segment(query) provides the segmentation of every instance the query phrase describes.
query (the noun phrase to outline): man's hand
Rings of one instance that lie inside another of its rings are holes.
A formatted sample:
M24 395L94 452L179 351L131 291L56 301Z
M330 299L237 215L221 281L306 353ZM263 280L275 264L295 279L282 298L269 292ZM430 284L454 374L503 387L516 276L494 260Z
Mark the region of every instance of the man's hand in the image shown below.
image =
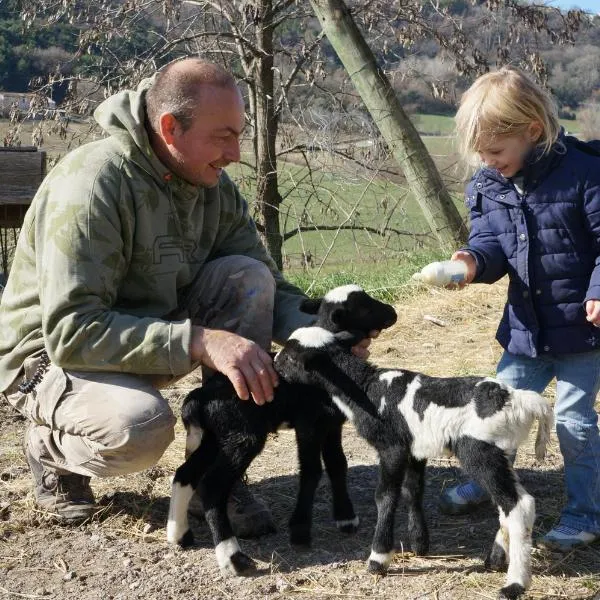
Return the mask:
M585 307L587 316L586 319L596 327L600 327L600 300L595 299L587 301Z
M226 331L194 326L192 330L191 353L192 361L197 361L206 366L222 373L229 378L238 396L243 400L248 400L250 394L257 406L273 400L274 389L278 384L278 377L273 367L271 356L255 343L234 333Z
M358 357L366 360L370 354L369 348L372 339L377 338L380 332L379 330L374 330L369 333L369 337L365 338L352 347L352 353Z
M461 289L472 282L476 274L476 263L475 259L472 254L466 251L457 251L451 256L451 260L461 260L467 264L467 272L464 280L458 285L452 287L458 287L458 289Z

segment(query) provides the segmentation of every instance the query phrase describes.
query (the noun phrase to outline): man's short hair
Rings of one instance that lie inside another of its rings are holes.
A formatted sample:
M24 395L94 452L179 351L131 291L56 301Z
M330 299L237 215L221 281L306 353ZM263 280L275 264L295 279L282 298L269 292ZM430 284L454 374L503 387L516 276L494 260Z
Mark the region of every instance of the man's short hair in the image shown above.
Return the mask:
M202 87L207 86L226 88L235 88L236 82L233 75L217 64L198 58L186 58L170 63L158 72L153 83L146 93L146 109L148 122L154 131L159 131L159 118L162 113L172 113L185 131L190 127L200 99Z

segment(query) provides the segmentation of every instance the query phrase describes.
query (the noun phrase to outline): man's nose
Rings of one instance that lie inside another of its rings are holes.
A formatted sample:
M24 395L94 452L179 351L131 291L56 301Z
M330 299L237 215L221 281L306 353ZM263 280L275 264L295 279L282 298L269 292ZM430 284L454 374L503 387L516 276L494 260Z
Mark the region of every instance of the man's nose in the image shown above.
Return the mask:
M235 139L229 142L226 147L224 155L226 159L230 162L239 162L241 157L239 140Z

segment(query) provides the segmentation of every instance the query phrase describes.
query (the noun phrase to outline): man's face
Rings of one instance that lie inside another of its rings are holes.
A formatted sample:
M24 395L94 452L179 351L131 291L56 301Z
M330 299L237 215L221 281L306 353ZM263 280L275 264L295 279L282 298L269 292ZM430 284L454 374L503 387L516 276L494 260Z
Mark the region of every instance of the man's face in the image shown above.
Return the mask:
M190 183L198 186L213 187L217 184L223 169L229 164L240 160L240 152L239 139L244 127L244 104L239 90L235 88L208 87L202 91L193 121L185 132L178 121L174 122L172 137L168 145L173 163L171 167L175 173Z

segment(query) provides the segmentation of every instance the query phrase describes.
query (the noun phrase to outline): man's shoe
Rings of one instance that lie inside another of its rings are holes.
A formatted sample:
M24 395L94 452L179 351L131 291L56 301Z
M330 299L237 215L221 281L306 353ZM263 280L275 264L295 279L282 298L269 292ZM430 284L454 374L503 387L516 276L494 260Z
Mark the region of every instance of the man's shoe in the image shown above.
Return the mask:
M235 536L242 538L253 538L275 532L276 528L270 511L264 500L258 496L254 496L242 480L238 479L234 484L227 503L227 514ZM193 494L188 507L188 512L196 518L204 517L204 512L201 500L197 493Z
M449 515L463 515L472 513L479 507L490 501L489 495L477 484L473 480L445 490L439 499L439 508L442 513Z
M580 530L559 524L537 541L537 546L543 548L550 550L554 550L562 552L568 552L576 548L588 545L600 540L600 535Z
M91 478L73 473L60 473L53 469L46 467L34 457L26 447L25 455L34 479L35 485L34 493L36 504L41 508L55 514L63 521L67 523L74 523L83 521L90 518L99 508L96 504L89 483Z

